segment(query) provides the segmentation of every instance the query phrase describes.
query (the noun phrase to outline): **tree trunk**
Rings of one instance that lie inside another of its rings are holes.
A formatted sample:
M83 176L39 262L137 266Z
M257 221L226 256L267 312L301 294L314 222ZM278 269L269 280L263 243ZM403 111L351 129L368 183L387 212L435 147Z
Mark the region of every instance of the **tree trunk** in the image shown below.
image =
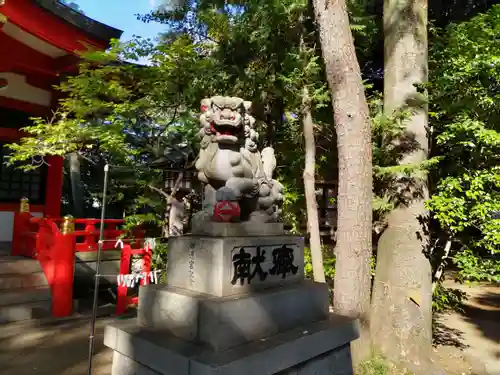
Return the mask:
M311 254L314 281L322 283L326 282L325 277L321 244L316 193L315 192L315 163L316 146L314 134L314 125L311 113L311 99L309 95L307 87L303 88L303 128L305 144L305 166L303 174L307 212L307 221L309 236L309 243Z
M448 239L446 243L443 251L443 255L441 256L440 261L438 265L434 274L432 285L432 296L434 293L436 288L440 282L441 278L442 277L447 264L447 259L449 258L449 254L451 250L452 244L452 243L451 239Z
M73 208L73 214L78 218L84 218L84 192L82 188L81 175L81 167L80 158L77 152L69 154L69 159L70 179L72 196Z
M167 201L169 207L168 224L168 237L178 236L182 235L184 231L185 207L184 201L182 199L178 199L175 195L170 195Z
M339 180L338 191L338 222L336 238L336 273L334 281L334 312L360 319L361 329L361 338L352 343L353 359L355 364L370 355L369 320L371 277L370 269L372 249L372 164L371 123L359 66L356 55L347 12L345 0L313 0L315 15L319 29L321 45L326 67L327 78L331 92L337 138Z
M401 205L389 214L387 220L388 226L380 238L378 246L376 274L372 302L372 337L377 348L390 359L400 362L416 373L431 374L428 360L431 353L432 332L431 325L432 315L431 270L430 263L424 253L428 248L428 237L426 227L427 213L423 204L429 195L424 174L415 173L410 179L406 177L398 178L394 187L402 199L408 199L409 203ZM427 110L425 105L414 106L414 98L419 96L415 85L427 82L427 0L384 0L385 61L384 96L384 109L388 114L403 108L411 110L411 114L406 123L406 135L400 141L399 146L411 145L402 159L400 164L413 164L421 162L427 158L428 150L427 125Z
M180 172L177 177L171 192L169 195L166 195L166 200L165 223L164 227L163 232L164 237L178 236L183 234L184 226L184 202L177 199L177 194L181 183L184 177L184 172Z

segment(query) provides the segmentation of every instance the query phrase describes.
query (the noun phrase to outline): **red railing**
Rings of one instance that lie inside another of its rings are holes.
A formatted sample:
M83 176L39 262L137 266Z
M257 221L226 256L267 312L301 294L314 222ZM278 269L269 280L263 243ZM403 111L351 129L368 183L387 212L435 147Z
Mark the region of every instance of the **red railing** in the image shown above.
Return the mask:
M97 251L100 232L100 219L77 219L79 218L71 220L74 225L73 234L76 238L76 252L93 252ZM124 219L105 219L104 222L105 227L104 229L103 236L104 240L102 248L103 251L110 250L116 250L115 246L116 240L125 234L124 229L118 229L118 227L124 224ZM143 236L143 232L139 230L134 230L132 237L139 239L138 241L128 239L123 241L141 242ZM64 222L64 218L51 219L56 223L62 226Z
M12 248L12 255L31 257L39 261L51 289L52 299L52 316L57 317L63 317L71 315L73 303L73 287L75 252L90 252L97 251L99 238L99 219L46 218L37 218L30 214L28 201L22 201L20 212L15 212ZM117 239L124 234L124 230L117 228L125 222L120 219L106 219L104 222L103 251L114 250ZM141 239L133 239L131 243L141 243ZM142 232L137 232L137 238L142 238Z

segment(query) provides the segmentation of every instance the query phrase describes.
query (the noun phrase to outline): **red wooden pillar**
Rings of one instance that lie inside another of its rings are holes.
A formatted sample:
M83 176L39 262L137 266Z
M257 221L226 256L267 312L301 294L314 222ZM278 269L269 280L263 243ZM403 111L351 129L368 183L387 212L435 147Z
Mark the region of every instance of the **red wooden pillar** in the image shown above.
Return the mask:
M63 158L59 156L51 156L47 158L48 165L49 163L47 174L46 184L45 205L44 216L56 218L60 217L62 195L63 183Z

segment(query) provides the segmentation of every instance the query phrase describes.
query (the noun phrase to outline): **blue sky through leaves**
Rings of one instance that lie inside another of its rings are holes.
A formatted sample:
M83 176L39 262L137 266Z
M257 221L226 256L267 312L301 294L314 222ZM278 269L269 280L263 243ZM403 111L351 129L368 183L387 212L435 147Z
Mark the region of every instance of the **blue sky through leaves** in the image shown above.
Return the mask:
M161 32L165 32L165 26L155 23L146 24L137 19L136 14L146 14L160 5L161 0L68 0L67 3L74 3L88 16L94 19L124 31L122 38L123 41L130 40L135 35L148 38L154 38Z

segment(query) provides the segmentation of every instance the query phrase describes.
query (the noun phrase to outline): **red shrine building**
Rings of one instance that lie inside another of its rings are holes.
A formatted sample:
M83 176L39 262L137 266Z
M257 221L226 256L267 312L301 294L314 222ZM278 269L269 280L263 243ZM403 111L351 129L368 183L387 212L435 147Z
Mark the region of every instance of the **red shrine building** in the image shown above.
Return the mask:
M77 72L79 59L78 53L90 50L103 50L109 47L110 39L121 37L121 31L93 20L56 0L0 0L0 242L12 242L14 213L19 210L20 198L27 197L30 202L30 211L36 216L59 217L62 193L63 171L63 160L59 157L50 157L46 159L48 165L29 172L25 172L5 165L5 159L9 152L5 145L17 141L24 136L20 129L30 124L30 117L51 116L52 111L57 107L58 93L52 88L66 77Z

